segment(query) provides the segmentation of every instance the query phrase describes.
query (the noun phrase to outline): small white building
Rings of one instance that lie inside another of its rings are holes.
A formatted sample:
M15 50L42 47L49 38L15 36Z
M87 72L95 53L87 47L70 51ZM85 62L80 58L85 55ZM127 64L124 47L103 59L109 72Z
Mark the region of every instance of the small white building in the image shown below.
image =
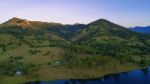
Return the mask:
M54 63L58 65L61 64L63 63L60 61L57 61Z
M22 75L22 72L20 71L18 71L14 74L18 75Z

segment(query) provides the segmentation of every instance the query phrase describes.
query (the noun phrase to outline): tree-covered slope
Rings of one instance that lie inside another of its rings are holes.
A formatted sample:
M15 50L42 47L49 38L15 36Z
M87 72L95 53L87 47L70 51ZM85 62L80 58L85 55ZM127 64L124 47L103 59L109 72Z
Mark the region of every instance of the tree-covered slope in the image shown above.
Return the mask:
M78 34L77 34L71 38L71 42L72 41L79 44L80 45L89 46L87 47L91 48L91 51L86 51L86 48L85 51L88 52L93 53L110 56L122 56L139 55L149 55L150 47L150 37L145 35L145 36L141 34L131 31L126 28L119 25L113 23L104 19L100 19L87 25L87 27L79 31ZM81 51L84 51L84 49L81 49Z

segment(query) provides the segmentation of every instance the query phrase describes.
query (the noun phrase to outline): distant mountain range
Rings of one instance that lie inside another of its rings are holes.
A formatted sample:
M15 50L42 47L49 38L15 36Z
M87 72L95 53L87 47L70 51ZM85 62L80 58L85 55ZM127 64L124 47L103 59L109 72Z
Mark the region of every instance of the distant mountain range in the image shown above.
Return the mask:
M129 28L130 30L141 33L146 34L150 34L150 26L146 26L148 27L137 27Z

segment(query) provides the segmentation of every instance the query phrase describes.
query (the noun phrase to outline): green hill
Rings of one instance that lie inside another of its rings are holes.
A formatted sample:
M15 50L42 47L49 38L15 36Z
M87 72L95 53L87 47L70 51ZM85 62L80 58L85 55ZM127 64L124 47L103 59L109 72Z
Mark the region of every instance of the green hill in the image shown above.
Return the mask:
M100 54L105 53L109 55L108 53L113 54L115 54L112 56L121 55L119 54L132 55L145 55L150 54L149 52L150 48L150 38L148 36L133 32L124 27L121 26L113 23L104 19L100 19L87 25L87 28L85 28L79 31L78 34L77 34L71 38L71 41L79 43L81 45L86 45L91 47L95 49L95 53L99 53Z

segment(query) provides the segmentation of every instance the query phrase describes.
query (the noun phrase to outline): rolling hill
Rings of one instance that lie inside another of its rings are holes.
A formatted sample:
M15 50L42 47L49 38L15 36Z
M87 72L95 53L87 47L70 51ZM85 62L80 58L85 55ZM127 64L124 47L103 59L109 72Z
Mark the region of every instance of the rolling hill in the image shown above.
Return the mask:
M71 38L71 41L79 43L81 45L86 45L96 50L94 52L99 54L106 55L118 56L125 55L125 56L142 54L144 55L148 54L149 56L150 44L150 38L141 34L131 31L126 28L119 25L113 23L104 19L99 19L101 20L98 20L89 24L88 24L86 28L80 30L76 35Z

